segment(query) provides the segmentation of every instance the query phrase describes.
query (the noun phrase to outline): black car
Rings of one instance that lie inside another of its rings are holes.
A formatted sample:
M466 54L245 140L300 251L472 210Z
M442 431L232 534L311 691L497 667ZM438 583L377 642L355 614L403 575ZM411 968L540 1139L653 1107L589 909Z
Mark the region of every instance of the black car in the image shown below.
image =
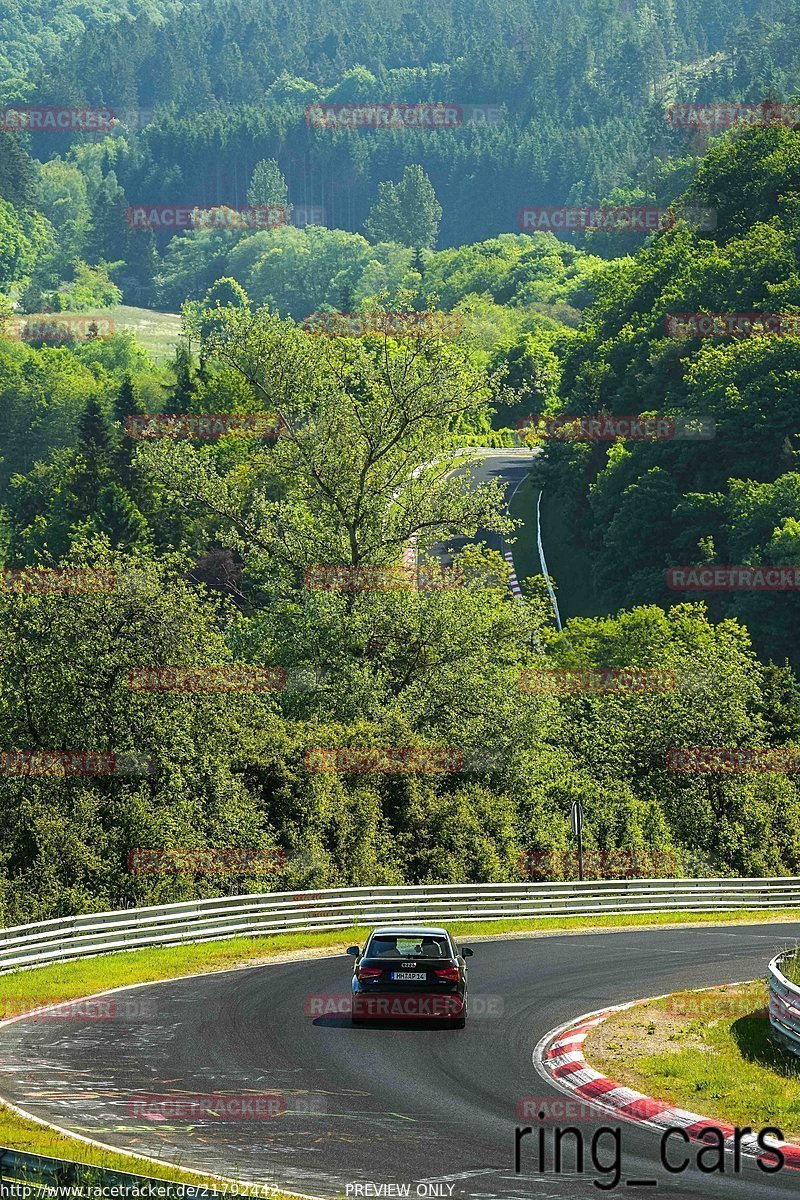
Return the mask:
M371 934L362 954L358 946L350 947L347 953L356 957L352 986L352 1023L360 1024L367 1020L389 1020L394 1019L447 1021L452 1028L464 1028L467 1014L467 969L465 959L474 953L467 947L457 948L449 934L444 928L412 926L407 928L395 926L375 929Z

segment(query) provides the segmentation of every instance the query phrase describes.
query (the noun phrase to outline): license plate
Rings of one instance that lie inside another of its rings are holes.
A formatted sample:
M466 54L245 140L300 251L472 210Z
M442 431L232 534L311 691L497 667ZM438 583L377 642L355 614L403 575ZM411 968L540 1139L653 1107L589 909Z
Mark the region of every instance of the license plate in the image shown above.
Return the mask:
M390 973L393 981L422 981L426 980L426 972L412 972L394 971Z

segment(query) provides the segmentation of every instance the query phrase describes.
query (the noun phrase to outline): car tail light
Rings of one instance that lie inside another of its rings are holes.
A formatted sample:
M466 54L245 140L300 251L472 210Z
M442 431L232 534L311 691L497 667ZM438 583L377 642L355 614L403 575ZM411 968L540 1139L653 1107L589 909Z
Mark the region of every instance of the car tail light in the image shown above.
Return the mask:
M366 981L375 979L382 975L383 971L382 968L360 967L357 974L359 981Z
M448 966L448 967L436 969L435 973L438 979L444 981L457 983L461 981L460 971L458 966Z

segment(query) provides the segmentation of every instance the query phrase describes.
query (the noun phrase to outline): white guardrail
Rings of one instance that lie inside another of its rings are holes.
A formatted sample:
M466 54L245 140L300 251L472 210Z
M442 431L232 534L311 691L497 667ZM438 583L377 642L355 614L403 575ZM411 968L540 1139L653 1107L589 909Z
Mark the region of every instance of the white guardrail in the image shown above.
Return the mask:
M769 1019L773 1029L783 1043L796 1054L800 1055L800 987L786 978L780 968L785 964L787 957L794 956L795 951L787 951L773 959L769 964L768 973L769 997Z
M289 932L334 930L385 923L481 921L662 912L674 913L800 908L800 877L759 879L670 879L488 884L452 884L341 888L325 890L242 895L59 918L0 930L0 972L141 947L253 935L262 936Z

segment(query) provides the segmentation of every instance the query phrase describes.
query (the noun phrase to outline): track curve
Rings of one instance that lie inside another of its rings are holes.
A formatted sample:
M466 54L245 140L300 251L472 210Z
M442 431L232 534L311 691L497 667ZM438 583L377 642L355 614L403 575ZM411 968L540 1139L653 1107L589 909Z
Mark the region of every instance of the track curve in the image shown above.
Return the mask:
M352 1028L347 1015L313 1015L332 1005L316 998L348 995L351 961L342 956L278 963L142 986L114 993L114 1015L102 1020L21 1019L0 1026L0 1095L34 1116L101 1142L236 1178L279 1184L307 1195L334 1196L359 1183L411 1184L412 1198L420 1181L439 1181L441 1197L535 1197L541 1200L597 1196L587 1155L584 1174L539 1172L533 1137L523 1144L522 1174L514 1174L514 1132L520 1099L547 1096L550 1090L534 1071L531 1054L543 1034L580 1013L654 993L723 983L762 975L772 954L800 934L798 923L639 930L476 941L470 971L472 1006L482 1010L463 1031L395 1025ZM746 1160L740 1176L669 1176L657 1165L658 1139L652 1132L622 1123L623 1178L614 1194L734 1197L760 1200L800 1194L797 1171L769 1178ZM286 1112L274 1119L242 1120L210 1115L193 1121L145 1118L130 1104L136 1097L268 1093L285 1096ZM625 1180L656 1179L657 1187L632 1187Z

